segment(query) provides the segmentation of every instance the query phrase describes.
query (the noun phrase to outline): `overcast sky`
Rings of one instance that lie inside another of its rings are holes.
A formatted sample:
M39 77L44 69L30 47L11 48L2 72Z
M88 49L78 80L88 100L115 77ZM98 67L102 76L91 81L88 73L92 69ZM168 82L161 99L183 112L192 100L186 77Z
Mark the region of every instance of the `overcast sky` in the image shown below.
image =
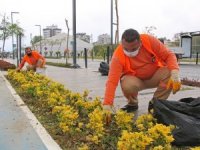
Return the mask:
M118 0L119 20L119 29L120 37L124 30L128 28L133 28L139 31L140 33L144 31L145 27L150 26L155 26L157 29L152 32L158 37L166 37L171 40L175 33L194 31L200 31L200 10L199 6L200 2L199 0ZM25 37L23 40L23 45L29 45L30 39L30 33L32 36L39 35L39 27L35 26L37 24L41 25L43 29L47 26L54 24L55 25L62 29L62 32L67 32L67 30L64 19L66 18L69 22L70 34L72 34L72 0L4 0L0 0L0 18L1 20L4 13L10 18L12 10L20 13L18 14L13 14L13 19L14 23L19 21L19 25L25 30ZM110 6L111 0L76 0L77 18L77 32L84 32L89 35L93 35L93 42L97 40L98 35L106 33L110 34ZM11 46L11 40L8 40L6 44L6 50L9 50ZM1 43L0 47L2 47L2 41ZM114 11L114 17L115 15L115 9Z

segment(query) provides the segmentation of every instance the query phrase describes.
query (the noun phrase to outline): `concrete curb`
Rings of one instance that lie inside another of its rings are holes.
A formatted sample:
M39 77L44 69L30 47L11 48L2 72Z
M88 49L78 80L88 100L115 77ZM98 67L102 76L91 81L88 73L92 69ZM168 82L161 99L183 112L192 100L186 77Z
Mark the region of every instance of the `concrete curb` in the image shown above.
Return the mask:
M4 81L5 81L6 85L10 91L12 95L16 101L17 104L25 114L25 115L28 119L31 125L42 141L48 150L62 150L61 148L53 139L42 125L37 119L27 106L16 92L9 82L8 81L4 76L2 73L2 71L0 71L0 77L1 75Z

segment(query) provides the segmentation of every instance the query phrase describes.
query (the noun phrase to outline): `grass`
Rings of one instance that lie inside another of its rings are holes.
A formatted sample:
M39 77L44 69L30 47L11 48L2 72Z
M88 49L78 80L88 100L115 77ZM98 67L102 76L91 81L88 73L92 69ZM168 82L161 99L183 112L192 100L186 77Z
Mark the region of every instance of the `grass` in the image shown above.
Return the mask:
M68 68L72 68L72 65L69 63L65 64L67 63L62 63L50 62L46 62L46 65L48 65L60 67Z
M183 58L178 60L181 62L196 62L196 58ZM199 57L198 62L200 62L200 58Z

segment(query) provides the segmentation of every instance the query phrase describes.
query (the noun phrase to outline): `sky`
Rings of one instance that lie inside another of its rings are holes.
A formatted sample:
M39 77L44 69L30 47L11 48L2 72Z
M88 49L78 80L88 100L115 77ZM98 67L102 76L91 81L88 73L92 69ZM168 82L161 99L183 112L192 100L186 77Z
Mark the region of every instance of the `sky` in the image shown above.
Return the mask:
M146 26L147 27L153 26L157 28L152 31L156 37L165 37L169 39L173 38L174 34L182 32L187 32L200 31L200 11L199 7L200 1L198 0L118 0L119 28L119 33L120 39L122 34L126 29L131 28L135 29L140 33L144 32ZM24 46L30 45L30 35L34 36L39 35L39 27L34 25L41 25L42 29L48 26L53 24L57 26L63 30L61 31L67 33L67 28L65 22L65 17L68 21L70 30L70 35L72 35L72 2L73 0L11 0L0 0L0 21L4 13L11 19L11 12L19 12L19 14L13 14L13 21L14 23L18 22L21 27L25 30L25 36L22 41ZM93 42L97 41L97 36L105 33L110 34L111 26L110 24L111 0L76 0L76 32L83 32L89 35L92 35ZM11 38L6 41L6 45L5 50L11 50ZM114 7L114 22L116 22L115 11L115 4ZM0 47L2 47L2 43L0 40ZM114 33L116 28L114 27Z

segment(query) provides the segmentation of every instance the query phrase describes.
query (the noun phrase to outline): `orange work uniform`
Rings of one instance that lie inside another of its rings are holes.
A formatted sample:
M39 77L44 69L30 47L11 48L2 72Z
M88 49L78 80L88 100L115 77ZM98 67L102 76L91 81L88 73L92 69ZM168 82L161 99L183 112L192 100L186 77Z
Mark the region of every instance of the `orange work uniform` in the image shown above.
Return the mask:
M113 55L111 63L107 82L106 81L106 86L103 105L112 105L114 100L114 97L116 89L121 77L124 75L132 75L142 80L146 80L151 78L157 70L161 67L166 67L170 70L177 69L179 69L176 58L175 54L164 46L160 41L152 36L145 34L141 34L140 36L141 42L141 46L138 55L134 57L129 57L124 54L123 50L123 46L120 44L116 49Z
M20 70L24 65L26 61L29 65L36 65L39 59L41 59L43 61L41 65L42 66L46 65L45 64L45 58L37 52L36 51L32 51L32 55L31 56L25 55L22 60L21 64L19 66Z

